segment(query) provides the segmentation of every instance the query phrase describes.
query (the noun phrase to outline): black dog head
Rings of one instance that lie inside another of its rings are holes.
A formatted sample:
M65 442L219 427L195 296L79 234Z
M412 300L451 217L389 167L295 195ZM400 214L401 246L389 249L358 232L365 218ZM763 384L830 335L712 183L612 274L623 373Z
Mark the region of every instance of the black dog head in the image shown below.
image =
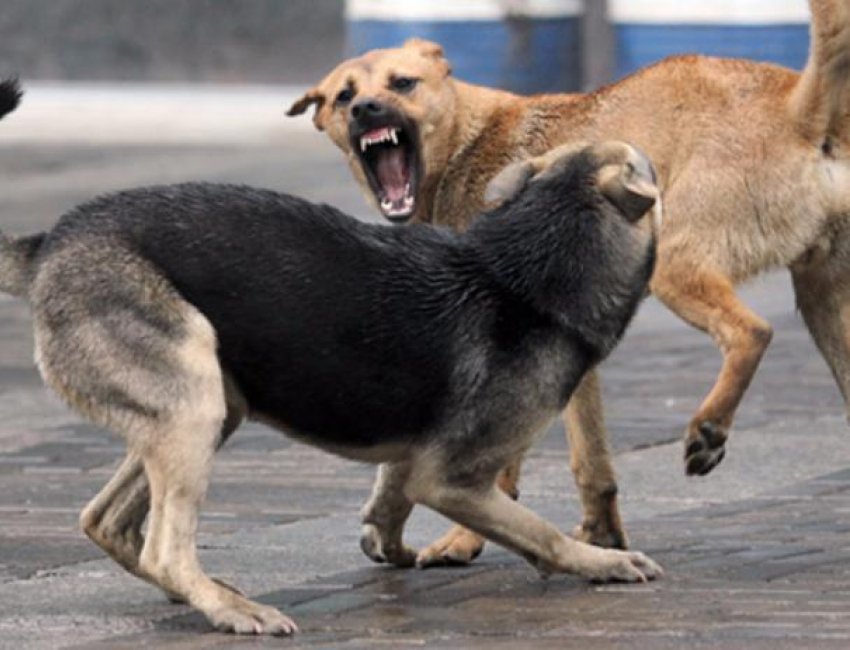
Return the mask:
M593 175L599 191L629 222L637 222L653 208L660 199L655 171L647 156L632 146L622 142L612 141L593 145L565 145L554 149L541 156L510 164L491 180L485 192L485 202L498 203L512 201L531 184L556 182L569 171L575 172L581 167Z

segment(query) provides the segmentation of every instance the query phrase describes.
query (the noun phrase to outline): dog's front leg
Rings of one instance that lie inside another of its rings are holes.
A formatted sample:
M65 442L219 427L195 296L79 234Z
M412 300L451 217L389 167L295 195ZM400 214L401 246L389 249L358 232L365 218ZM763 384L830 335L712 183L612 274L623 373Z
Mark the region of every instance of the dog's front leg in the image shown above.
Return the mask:
M146 580L151 579L139 569L139 558L144 542L142 528L150 507L150 491L141 456L131 450L105 487L94 497L80 515L80 525L84 533L120 565L132 574ZM227 411L217 448L221 448L245 418L247 413L247 404L228 375L224 375L225 399ZM166 591L167 596L172 602L183 603L183 599L176 594ZM241 591L214 577L216 582L240 595Z
M402 542L404 526L413 508L413 503L404 495L404 487L410 475L410 463L388 463L379 466L371 497L361 510L362 523L361 548L368 557L378 563L388 562L398 567L409 567L414 565L417 553Z
M455 525L445 535L430 544L419 552L416 562L417 566L421 568L440 566L451 566L468 564L480 555L485 545L485 539L471 530L463 526ZM497 487L513 499L517 499L519 494L518 483L523 457L519 456L499 472L496 482Z
M617 484L607 445L606 432L598 371L594 369L587 373L571 397L564 415L570 451L570 464L583 506L583 520L573 533L578 539L601 547L627 549L628 542L619 511L617 499Z
M661 567L642 553L600 548L571 538L563 534L553 525L512 499L494 486L486 487L464 488L443 484L434 485L418 494L416 500L497 543L521 555L544 575L557 572L573 574L600 581L613 580L639 582L654 579L662 575Z

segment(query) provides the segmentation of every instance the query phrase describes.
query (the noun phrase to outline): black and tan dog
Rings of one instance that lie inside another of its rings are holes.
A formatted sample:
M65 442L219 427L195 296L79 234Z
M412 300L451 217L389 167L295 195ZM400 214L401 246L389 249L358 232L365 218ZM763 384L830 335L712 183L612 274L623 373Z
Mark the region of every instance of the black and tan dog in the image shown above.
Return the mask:
M80 517L86 533L127 570L202 611L217 628L242 633L289 634L295 623L275 609L253 602L203 573L194 548L199 509L206 491L213 453L246 417L264 421L303 441L350 458L385 464L364 514L363 549L372 559L409 567L417 555L402 543L402 530L414 503L422 503L520 554L542 572L568 572L594 579L640 581L660 576L660 567L641 553L601 549L569 538L494 487L496 475L510 458L525 451L562 408L584 373L607 355L621 337L646 289L654 263L654 229L645 217L658 194L648 160L626 144L608 143L578 150L562 150L515 165L494 181L493 195L507 202L478 219L465 234L423 226L404 229L364 224L330 208L269 191L227 185L189 184L132 190L100 198L70 211L48 233L0 240L0 290L29 299L33 314L37 365L45 381L75 410L126 439L130 452L116 474ZM144 539L140 527L149 510L149 526Z
M590 94L523 97L454 80L439 45L415 39L402 48L373 51L340 65L289 109L293 115L315 106L314 122L344 151L354 174L373 201L389 219L422 221L465 228L483 205L486 184L505 164L568 142L625 139L646 151L657 167L666 214L651 291L672 311L713 338L724 356L720 376L689 424L685 437L686 472L705 475L723 459L727 437L737 408L771 338L771 326L738 299L735 286L772 268L787 267L792 271L798 305L814 339L829 364L846 401L850 395L850 74L850 4L845 0L812 0L812 36L809 62L802 73L767 64L693 56L672 58ZM617 486L607 449L598 381L591 371L566 409L572 467L586 513L577 537L605 546L625 547L627 542L617 506ZM482 541L457 529L422 552L423 563L467 562L480 550ZM517 458L500 478L505 490L514 494L520 465Z

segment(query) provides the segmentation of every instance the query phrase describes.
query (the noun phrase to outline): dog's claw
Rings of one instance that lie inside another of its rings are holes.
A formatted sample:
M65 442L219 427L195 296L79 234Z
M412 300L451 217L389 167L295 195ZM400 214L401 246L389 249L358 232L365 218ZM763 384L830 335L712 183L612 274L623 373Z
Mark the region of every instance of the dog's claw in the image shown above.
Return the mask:
M641 552L627 551L605 550L607 556L602 567L594 570L590 576L592 581L597 583L608 582L638 582L643 583L657 579L663 576L663 568L653 560Z
M287 636L297 632L298 628L294 621L273 607L262 605L243 598L238 605L220 608L209 613L208 617L213 626L220 631L246 635L260 635Z

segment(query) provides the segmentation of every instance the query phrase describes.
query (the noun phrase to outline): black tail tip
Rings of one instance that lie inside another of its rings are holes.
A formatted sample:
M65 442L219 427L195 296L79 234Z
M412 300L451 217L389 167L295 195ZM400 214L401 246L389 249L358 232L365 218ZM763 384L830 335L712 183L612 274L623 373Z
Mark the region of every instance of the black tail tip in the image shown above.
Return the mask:
M23 92L18 79L13 77L0 82L0 118L13 111L18 106L23 95Z

